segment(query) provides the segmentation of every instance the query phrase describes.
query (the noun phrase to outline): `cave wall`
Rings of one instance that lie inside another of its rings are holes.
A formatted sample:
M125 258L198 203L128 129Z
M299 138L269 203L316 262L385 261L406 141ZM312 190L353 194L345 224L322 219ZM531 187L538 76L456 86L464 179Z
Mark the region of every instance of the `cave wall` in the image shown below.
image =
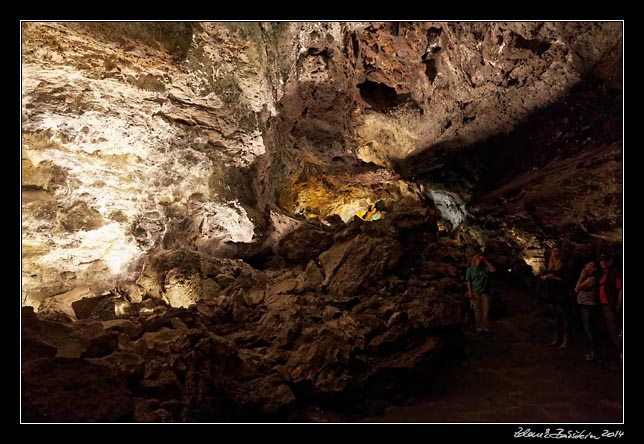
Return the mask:
M467 201L477 183L482 150L475 149L448 165L453 153L482 144L495 135L508 133L543 109L566 100L579 84L598 82L614 90L621 89L621 23L536 23L434 23L390 22L385 23L305 23L283 24L278 51L285 86L278 113L272 117L265 139L270 151L260 160L259 193L266 202L275 202L292 211L325 213L324 194L347 205L400 194L396 174L382 179L383 186L365 193L360 172L395 172L412 181L432 170L457 170L467 183L457 184L457 190ZM511 155L519 162L528 163L534 160L533 151L524 154L520 146L510 152L497 153L501 159ZM321 190L316 184L322 174L339 179L345 189L330 185ZM494 148L484 153L487 158L495 155ZM556 125L562 115L557 115L549 125ZM448 189L438 188L439 193L450 193Z
M231 241L243 243L261 239L279 212L317 216L341 213L345 218L381 198L397 199L420 192L415 177L450 167L450 153L478 146L496 134L509 133L540 110L564 100L576 84L598 81L621 91L621 22L417 23L413 22L191 23L27 23L22 24L22 145L23 303L36 305L43 298L87 283L97 293L119 281L136 278L146 253L180 246L218 255ZM473 149L460 164L464 183L427 181L442 196L454 191L467 202L480 184L478 150Z
M222 240L251 241L255 233L254 199L250 183L251 163L266 150L261 135L268 116L275 111L275 99L266 47L270 45L270 25L266 34L260 24L208 23L23 23L22 34L22 147L23 301L34 303L46 296L69 290L82 283L94 284L96 293L118 280L136 277L141 256L148 251L182 245L205 251L215 249Z
M471 144L497 133L510 131L523 118L561 98L576 84L586 77L599 77L621 83L621 23L516 22L506 23L439 23L389 22L332 24L343 31L344 38L326 38L324 32L308 29L314 26L297 24L297 35L305 40L305 48L296 63L306 71L313 72L319 90L330 83L339 89L334 108L338 112L349 107L351 112L334 119L348 119L353 123L325 121L323 112L316 113L315 106L320 106L319 97L300 94L297 106L292 106L291 118L301 110L307 110L306 116L298 116L299 132L304 121L313 124L317 119L328 122L352 138L350 148L364 161L388 166L392 161L437 146L454 148ZM320 54L333 62L307 69Z

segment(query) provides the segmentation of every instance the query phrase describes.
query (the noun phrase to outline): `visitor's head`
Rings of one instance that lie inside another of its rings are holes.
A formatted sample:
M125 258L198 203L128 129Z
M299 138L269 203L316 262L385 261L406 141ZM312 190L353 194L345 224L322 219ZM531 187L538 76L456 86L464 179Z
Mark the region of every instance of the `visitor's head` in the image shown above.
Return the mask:
M598 269L598 267L595 261L589 261L585 266L585 267L591 275L595 273Z
M606 253L602 253L599 257L599 262L601 266L602 269L606 269L610 268L613 264L613 258L611 255Z

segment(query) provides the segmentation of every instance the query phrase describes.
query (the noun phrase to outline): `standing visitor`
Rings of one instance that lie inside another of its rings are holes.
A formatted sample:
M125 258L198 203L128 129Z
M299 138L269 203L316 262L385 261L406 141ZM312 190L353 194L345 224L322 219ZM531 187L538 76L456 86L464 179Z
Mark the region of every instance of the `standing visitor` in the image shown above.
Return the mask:
M544 299L547 307L554 321L555 332L555 336L550 345L565 349L569 348L570 342L570 300L565 279L564 263L562 259L560 248L554 247L551 252L546 273L541 277L544 281Z
M475 326L477 334L489 333L488 317L490 304L489 287L489 273L497 271L494 265L485 258L482 253L476 253L472 259L471 264L466 273L466 278L468 289L468 295L474 306L475 318Z
M620 359L622 358L621 337L620 339L621 325L619 321L619 315L621 311L622 303L622 287L621 272L614 265L614 258L608 254L601 254L599 259L602 270L602 274L599 283L599 298L606 327L609 334L620 355Z
M592 260L584 266L581 272L575 287L575 292L577 292L577 302L579 306L582 318L584 329L591 345L591 351L585 355L586 360L593 361L598 361L600 354L597 334L598 302L599 302L597 273L598 268Z

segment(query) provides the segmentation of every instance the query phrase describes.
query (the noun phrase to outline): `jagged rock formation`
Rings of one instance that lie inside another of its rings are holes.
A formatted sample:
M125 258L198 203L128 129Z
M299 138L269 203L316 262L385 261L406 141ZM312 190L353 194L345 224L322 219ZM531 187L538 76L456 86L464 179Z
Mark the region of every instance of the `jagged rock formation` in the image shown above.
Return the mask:
M97 294L113 285L116 277L133 277L140 269L140 256L146 251L183 245L206 250L223 241L251 241L255 235L253 197L249 190L249 167L256 157L265 152L261 131L275 104L268 57L262 39L252 40L243 26L178 23L25 23L23 30L23 224L23 300L34 305L43 297L69 290L81 283L89 283Z
M464 150L511 129L541 108L563 101L573 86L599 78L601 88L594 88L597 102L621 87L621 23L338 23L24 23L23 34L23 301L36 305L44 298L87 284L98 294L125 279L137 279L145 253L163 248L187 247L210 253L234 256L226 242L251 242L262 238L272 223L265 210L277 206L289 212L322 217L338 213L346 221L381 198L410 195L405 178L424 178L427 188L456 192L466 204L479 183L480 149ZM610 129L611 114L604 132L611 144L619 139L619 127ZM569 142L553 134L552 149L559 150ZM617 201L610 203L611 221L621 214ZM585 153L604 145L591 142L579 148ZM461 178L459 182L443 179L451 170ZM603 124L589 117L580 126ZM513 147L511 151L520 159L524 150ZM524 164L534 165L529 149ZM578 221L591 232L587 220Z
M603 248L621 248L622 185L621 110L622 25L618 22L280 23L101 23L22 23L22 305L35 307L37 318L27 310L23 319L24 415L39 420L181 421L281 417L313 419L308 404L356 406L388 398L404 379L432 369L445 344L458 337L463 290L462 273L472 247L485 245L488 256L524 286L543 263L544 249L560 241L572 265ZM73 413L74 393L64 392L58 402L48 399L49 388L88 371L96 376L86 386L113 383L114 406L80 390L85 402ZM378 220L367 223L354 216L372 214L378 204Z
M137 302L125 290L105 297L127 306L116 320L113 311L97 311L97 298L83 298L71 305L77 319L66 324L35 315L31 307L23 309L23 414L29 420L56 421L208 421L256 419L306 419L311 404L343 409L344 414L371 411L415 381L422 381L437 367L441 353L460 347L464 297L459 277L464 259L461 249L436 239L436 211L430 206L420 206L412 199L401 202L386 219L368 223L357 219L346 226L323 228L336 242L299 267L260 271L241 261L214 258L196 251L174 250L151 255L139 282L146 297ZM81 381L79 390L59 388L67 381ZM86 392L91 386L111 388L107 391ZM51 400L49 393L62 394ZM306 240L293 248L307 246Z

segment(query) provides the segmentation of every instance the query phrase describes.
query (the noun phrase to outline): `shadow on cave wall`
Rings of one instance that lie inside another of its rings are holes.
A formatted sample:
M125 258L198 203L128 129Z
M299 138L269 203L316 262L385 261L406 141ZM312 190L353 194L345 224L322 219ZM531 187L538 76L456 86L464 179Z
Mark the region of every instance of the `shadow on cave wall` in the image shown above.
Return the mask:
M525 118L510 132L497 134L477 143L468 145L457 139L447 141L428 147L418 154L394 163L394 169L404 177L439 183L454 189L462 189L464 183L474 187L475 196L479 196L497 189L522 172L543 168L557 156L571 157L586 149L588 144L596 146L621 140L622 134L622 91L598 80L579 83L570 90L568 94L555 103L533 113Z

